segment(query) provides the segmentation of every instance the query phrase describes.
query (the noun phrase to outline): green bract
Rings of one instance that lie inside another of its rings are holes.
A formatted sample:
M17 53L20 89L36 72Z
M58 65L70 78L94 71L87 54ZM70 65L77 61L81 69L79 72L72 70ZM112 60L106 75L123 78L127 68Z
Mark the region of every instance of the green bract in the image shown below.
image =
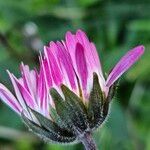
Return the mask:
M56 107L51 109L51 114L52 120L49 119L45 117L41 114L34 110L30 108L29 108L40 124L33 122L26 117L24 113L22 113L22 118L25 123L29 128L30 130L39 136L46 141L49 141L59 143L69 143L76 142L85 134L89 132L91 133L93 130L101 126L102 122L103 123L107 116L110 102L114 95L115 94L117 85L115 84L111 87L108 95L106 99L105 96L103 92L102 92L98 81L98 77L96 73L94 73L93 78L93 87L90 94L89 98L89 102L86 106L83 102L83 100L74 93L67 87L64 85L61 86L62 91L64 95L65 99L63 99L61 95L54 88L50 89L50 93L53 99Z

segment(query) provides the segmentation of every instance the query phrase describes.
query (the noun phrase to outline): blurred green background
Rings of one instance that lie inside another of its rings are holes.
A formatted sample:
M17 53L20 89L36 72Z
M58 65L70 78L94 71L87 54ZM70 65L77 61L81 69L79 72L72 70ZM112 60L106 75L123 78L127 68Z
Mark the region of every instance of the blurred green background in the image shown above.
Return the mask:
M65 32L69 30L73 32L80 28L86 31L91 40L95 42L104 68L104 72L109 72L110 70L124 53L131 48L141 44L145 45L146 49L145 53L141 60L135 65L123 76L123 80L121 80L117 95L112 104L110 113L108 119L104 125L96 131L94 136L99 149L104 150L150 150L150 67L150 0L128 0L124 1L120 0L0 0L0 81L6 85L11 89L10 81L5 70L8 69L19 77L19 73L18 68L21 61L30 65L31 69L34 66L38 66L38 57L39 51L42 51L44 45L53 40L64 39ZM66 146L51 144L46 144L27 131L21 120L16 114L0 101L0 150L65 150L66 148L69 150L82 150L83 148L81 144Z

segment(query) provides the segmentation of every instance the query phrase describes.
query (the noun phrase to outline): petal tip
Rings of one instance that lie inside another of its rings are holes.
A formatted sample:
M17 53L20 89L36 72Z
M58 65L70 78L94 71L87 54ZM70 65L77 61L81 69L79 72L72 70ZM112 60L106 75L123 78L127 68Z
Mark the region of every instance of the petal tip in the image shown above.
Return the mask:
M106 82L106 86L110 87L119 77L131 67L134 63L138 61L138 60L143 54L145 50L145 47L142 45L140 45L136 47L126 53L117 64L113 69L109 75Z
M140 45L134 48L135 49L136 49L138 54L141 55L144 53L145 49L146 48L142 45Z

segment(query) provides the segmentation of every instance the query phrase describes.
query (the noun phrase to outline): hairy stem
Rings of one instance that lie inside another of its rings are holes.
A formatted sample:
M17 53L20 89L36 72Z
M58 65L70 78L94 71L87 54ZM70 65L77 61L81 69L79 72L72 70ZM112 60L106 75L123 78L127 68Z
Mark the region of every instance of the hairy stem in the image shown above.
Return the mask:
M86 132L88 133L85 133L83 137L80 139L85 148L85 150L98 150L96 145L94 141L90 132Z

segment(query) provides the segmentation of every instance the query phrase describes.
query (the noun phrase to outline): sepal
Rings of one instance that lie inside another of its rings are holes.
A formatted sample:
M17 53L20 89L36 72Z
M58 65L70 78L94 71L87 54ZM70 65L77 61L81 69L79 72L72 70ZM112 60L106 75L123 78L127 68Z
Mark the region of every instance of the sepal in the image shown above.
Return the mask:
M68 112L68 109L63 98L61 96L57 91L56 89L52 88L50 89L50 93L52 97L55 104L56 114L55 112L56 117L57 115L60 117L57 117L61 119L63 124L70 130L72 130L72 128L73 124L72 124L69 114L72 112Z
M90 94L88 106L88 111L90 123L90 128L93 129L97 127L102 124L105 117L103 111L107 111L103 109L106 108L105 96L100 87L99 81L98 77L96 73L94 73L93 76L93 86Z
M111 88L110 86L109 90L107 98L107 101L111 102L115 95L116 95L119 84L119 80L120 81L118 78L117 82L116 80L112 86L111 84Z
M68 125L63 122L61 118L57 113L56 109L50 106L51 107L50 110L50 115L53 121L61 128L69 131L69 129Z
M36 111L30 108L31 110L31 111L37 119L41 125L43 127L49 131L59 135L66 137L73 137L74 136L73 133L69 132L68 131L64 129L59 127L55 122L43 116L43 115Z
M70 90L64 85L62 85L61 88L65 98L65 100L63 99L55 89L51 89L50 93L53 98L55 105L55 106L57 113L66 125L70 127L69 128L73 130L75 134L79 134L86 130L90 127L87 125L89 125L87 116L87 112L86 108L83 103L81 99L74 93Z
M37 135L45 141L48 142L63 143L61 144L66 143L71 143L75 141L76 139L76 137L75 136L71 136L69 137L63 136L59 134L52 131L48 130L45 128L35 123L27 118L24 114L23 112L21 115L24 123L28 126L29 130L36 134Z
M106 118L108 114L109 109L109 105L115 94L118 86L118 81L115 82L109 89L109 91L107 97L106 96L104 92L102 92L99 82L98 76L95 72L93 75L93 86L90 94L88 106L88 114L89 118L90 126L91 129L95 129L99 127L104 121Z

